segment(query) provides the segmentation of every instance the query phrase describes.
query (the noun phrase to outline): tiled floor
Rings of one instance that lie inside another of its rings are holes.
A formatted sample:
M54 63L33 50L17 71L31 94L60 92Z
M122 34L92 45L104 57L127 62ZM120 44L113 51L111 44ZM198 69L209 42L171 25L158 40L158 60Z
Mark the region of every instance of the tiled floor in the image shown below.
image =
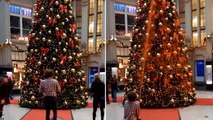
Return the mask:
M213 120L213 106L203 106L193 105L193 106L181 108L179 108L180 116L181 116L181 120ZM20 120L30 109L25 108L21 108L17 105L14 104L4 105L4 114L3 116L4 120ZM121 103L111 103L107 105L106 118L106 120L122 120L123 116L123 107ZM74 120L92 120L92 108L81 108L83 109L72 110L72 112ZM213 98L213 92L211 91L197 91L197 98ZM98 109L97 114L97 119L95 120L100 120L100 112ZM122 95L124 93L119 93L119 95ZM18 96L17 96L16 99L20 97Z

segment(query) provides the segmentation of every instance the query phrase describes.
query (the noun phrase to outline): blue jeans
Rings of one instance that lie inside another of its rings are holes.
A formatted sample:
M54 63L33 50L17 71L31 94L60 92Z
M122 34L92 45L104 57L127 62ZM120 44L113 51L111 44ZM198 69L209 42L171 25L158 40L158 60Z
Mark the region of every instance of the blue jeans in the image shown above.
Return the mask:
M112 91L112 98L113 102L117 102L117 91L118 90L114 89Z

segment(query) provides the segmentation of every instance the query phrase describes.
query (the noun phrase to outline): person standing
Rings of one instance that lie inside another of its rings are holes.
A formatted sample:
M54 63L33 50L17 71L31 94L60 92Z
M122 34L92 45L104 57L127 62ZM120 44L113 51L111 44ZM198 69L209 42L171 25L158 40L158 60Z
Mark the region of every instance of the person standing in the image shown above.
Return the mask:
M104 120L104 116L105 100L105 84L101 81L98 73L97 72L94 76L94 81L92 83L91 87L91 91L93 94L93 120L95 120L96 116L96 112L98 107L100 107L101 115L101 120Z
M110 91L109 88L111 89L109 84L109 80L107 78L106 83L106 97L107 101L106 99L108 105L109 103L110 105L109 94Z
M139 102L136 101L137 96L135 92L129 92L127 96L128 102L127 101L124 105L124 120L141 120L140 117L140 106Z
M57 120L57 93L60 93L61 89L59 85L58 81L52 78L54 74L52 70L50 69L49 69L45 71L44 75L45 79L41 81L39 91L43 94L44 98L44 100L43 98L45 106L46 112L46 120L50 120L50 110L53 110L53 120Z
M2 93L2 97L0 98L5 100L5 102L4 100L5 104L10 104L10 100L9 97L10 99L10 94L12 90L13 86L13 83L10 77L8 77L6 73L3 75L3 77L1 81L1 86L3 90Z
M113 102L117 102L117 95L118 85L116 75L113 75L112 79L110 83L111 83L111 90L112 98Z

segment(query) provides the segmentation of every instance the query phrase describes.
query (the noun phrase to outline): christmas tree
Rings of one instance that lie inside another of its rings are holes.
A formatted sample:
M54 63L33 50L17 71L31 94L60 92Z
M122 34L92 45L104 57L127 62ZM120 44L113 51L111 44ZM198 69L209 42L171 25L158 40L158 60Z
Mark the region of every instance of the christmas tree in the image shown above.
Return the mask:
M172 0L138 0L136 22L133 29L133 33L131 43L129 64L128 73L128 81L125 88L126 92L133 91L137 92L141 107L172 107L189 106L195 102L195 98L196 92L192 82L192 71L191 67L188 63L187 47L184 42L184 31L180 27L180 20L179 20L174 1Z
M46 69L52 69L55 74L54 78L58 80L62 90L58 96L58 108L66 109L67 108L81 108L86 106L88 97L86 90L85 72L81 69L82 65L81 56L82 54L79 47L80 42L78 34L76 32L76 27L74 19L73 11L71 3L71 0L38 0L35 5L35 10L33 22L33 27L29 34L29 42L27 50L27 55L25 67L25 74L23 77L23 82L24 86L21 90L20 106L24 107L35 108L40 108L44 107L42 100L42 96L39 92L39 88L40 80L44 79L43 74Z

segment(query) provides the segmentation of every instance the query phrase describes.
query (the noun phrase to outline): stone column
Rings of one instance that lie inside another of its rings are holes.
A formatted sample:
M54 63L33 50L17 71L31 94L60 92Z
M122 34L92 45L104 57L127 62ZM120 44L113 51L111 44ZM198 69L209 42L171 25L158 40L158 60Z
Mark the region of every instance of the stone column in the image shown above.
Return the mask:
M81 39L81 49L86 50L87 50L88 38L88 21L89 23L88 18L89 18L88 14L89 10L88 5L88 0L82 0L82 25L81 30L82 28Z
M9 4L10 4L8 0L0 0L0 34L1 32L0 37L0 44L4 43L6 40L7 39L11 40L10 33L11 35L10 30L10 21ZM0 56L3 56L1 57L0 58L0 65L10 65L12 64L11 53L11 49L10 45L6 45L1 48L0 49Z

